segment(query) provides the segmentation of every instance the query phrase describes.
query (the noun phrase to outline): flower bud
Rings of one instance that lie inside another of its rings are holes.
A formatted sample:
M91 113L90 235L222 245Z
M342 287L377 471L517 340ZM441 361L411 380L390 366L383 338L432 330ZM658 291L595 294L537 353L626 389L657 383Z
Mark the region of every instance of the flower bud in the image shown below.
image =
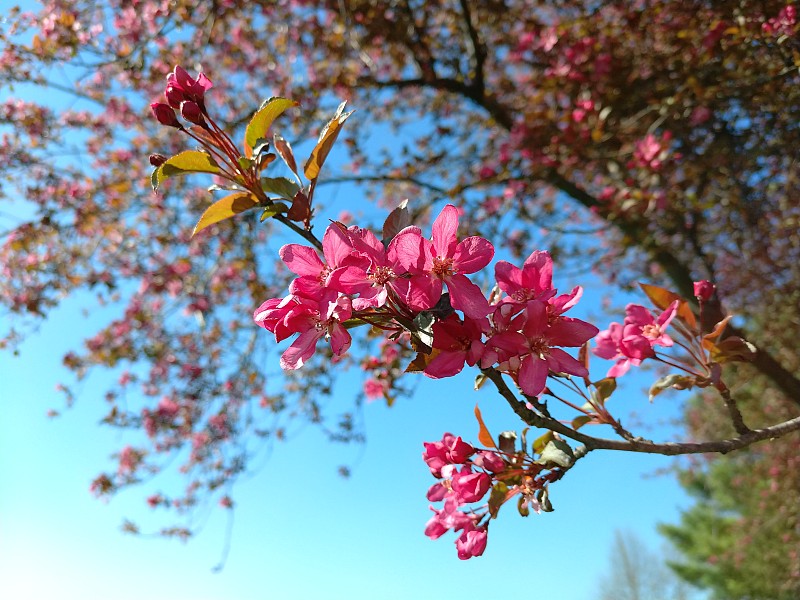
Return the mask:
M180 128L182 127L175 114L174 110L169 105L162 103L152 103L150 106L155 117L160 124L171 127Z
M464 560L482 555L485 550L487 543L487 531L485 527L478 527L471 530L465 530L456 541L457 554L459 559Z
M694 295L702 302L707 302L713 295L715 290L715 286L707 280L702 280L700 281L694 282L693 287L694 291Z
M153 154L149 156L149 161L151 165L157 168L164 164L167 160L167 157L161 154Z
M169 105L175 109L179 109L182 102L187 100L187 98L183 91L173 85L168 85L165 91L165 96Z
M196 125L205 127L205 120L198 104L192 101L185 101L181 103L180 108L181 116L188 121Z

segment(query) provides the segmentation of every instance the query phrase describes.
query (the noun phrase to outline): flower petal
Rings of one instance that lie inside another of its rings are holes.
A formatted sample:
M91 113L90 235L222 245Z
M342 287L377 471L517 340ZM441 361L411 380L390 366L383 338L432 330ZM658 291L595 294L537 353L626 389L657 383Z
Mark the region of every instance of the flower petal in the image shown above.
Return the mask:
M454 256L455 267L459 272L468 274L477 272L487 266L494 256L494 246L487 240L478 236L472 236L465 239L458 243L455 249Z
M457 242L458 217L459 211L454 205L448 204L441 212L432 225L432 238L435 254L436 256L445 257L453 257Z
M315 250L313 248L296 244L286 244L279 251L279 256L291 271L300 276L304 275L317 277L325 266Z
M523 361L518 373L518 383L523 392L529 396L537 396L544 390L546 383L546 379L549 372L549 368L546 361L532 355L527 355Z
M454 309L461 310L468 317L475 319L480 319L488 314L491 309L486 298L479 286L470 281L465 275L456 274L446 279L446 281L451 298L451 304Z
M294 370L299 368L314 354L318 340L324 335L323 332L316 329L311 329L301 334L282 355L280 361L281 367L285 370Z

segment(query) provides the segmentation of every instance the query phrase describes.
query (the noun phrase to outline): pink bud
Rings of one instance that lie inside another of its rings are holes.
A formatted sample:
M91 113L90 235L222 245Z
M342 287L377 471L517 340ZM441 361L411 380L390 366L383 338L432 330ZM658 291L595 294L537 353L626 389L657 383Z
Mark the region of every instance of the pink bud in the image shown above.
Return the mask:
M715 290L715 286L707 280L702 280L700 281L694 282L693 287L694 291L694 295L702 302L707 302L713 295Z
M485 495L491 486L492 479L487 473L473 473L467 465L458 473L453 476L452 484L452 488L463 503L477 502Z
M169 105L175 109L179 109L182 102L187 100L186 95L177 87L173 85L168 85L165 91L165 96Z
M181 116L188 121L199 126L205 126L205 120L202 114L202 112L198 104L192 101L183 101L180 106Z
M182 127L175 114L174 110L169 105L162 103L152 103L150 106L153 113L159 123L166 126L178 128Z
M502 457L494 452L486 451L481 451L473 460L474 464L494 473L502 472L506 468L506 464Z
M463 532L456 542L457 551L459 559L464 560L482 555L487 545L488 533L485 528L478 528Z

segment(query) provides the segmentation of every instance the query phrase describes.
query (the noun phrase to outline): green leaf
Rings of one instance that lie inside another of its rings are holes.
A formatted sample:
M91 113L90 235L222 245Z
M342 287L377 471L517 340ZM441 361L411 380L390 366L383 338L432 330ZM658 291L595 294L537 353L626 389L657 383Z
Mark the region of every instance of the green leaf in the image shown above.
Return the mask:
M289 108L298 105L297 102L284 98L278 97L274 97L265 101L254 115L246 128L244 142L247 157L252 157L253 150L259 139L267 137L267 132L276 118Z
M571 425L574 430L578 430L580 428L593 420L592 416L586 415L579 415L572 420Z
M268 218L275 216L276 214L285 213L289 211L289 207L285 203L279 202L274 202L265 208L260 218L260 222L262 222Z
M649 391L649 400L652 402L655 397L667 389L672 388L680 390L687 389L691 389L696 383L695 378L690 376L675 374L671 374L660 378L655 382L654 382Z
M544 487L536 492L536 499L539 501L542 512L553 512L554 509L550 500L549 499L549 495L548 488Z
M565 468L571 467L574 462L574 455L570 446L562 440L552 439L545 447L541 454L541 458L535 462L548 467L557 466Z
M477 391L481 389L484 384L488 379L489 378L485 375L481 373L482 374L478 374L475 378L474 385L474 390Z
M312 180L317 178L321 168L324 163L338 136L342 126L346 120L353 112L343 113L346 102L343 102L338 108L336 113L323 129L320 135L317 143L304 167L304 173L307 179Z
M413 323L416 329L411 333L416 336L418 340L427 346L432 348L433 338L432 327L435 321L435 318L431 311L422 311L413 319Z
M607 399L611 396L616 389L617 386L616 379L612 377L607 377L594 383L593 398L601 404L604 404Z
M493 519L496 517L502 504L505 503L508 498L508 485L503 482L497 482L492 488L488 502L489 513Z
M165 179L172 176L199 173L219 174L221 171L219 166L210 155L204 152L192 150L187 150L171 157L164 163L154 171L151 177L151 183L155 191Z
M552 430L547 432L533 441L533 450L535 454L541 454L546 446L550 441L554 439Z
M298 184L284 177L268 178L261 178L261 186L265 193L279 196L288 200L292 201L300 188Z
M192 237L200 231L213 224L229 218L257 206L257 201L248 193L238 192L225 197L212 204L203 214L193 230Z

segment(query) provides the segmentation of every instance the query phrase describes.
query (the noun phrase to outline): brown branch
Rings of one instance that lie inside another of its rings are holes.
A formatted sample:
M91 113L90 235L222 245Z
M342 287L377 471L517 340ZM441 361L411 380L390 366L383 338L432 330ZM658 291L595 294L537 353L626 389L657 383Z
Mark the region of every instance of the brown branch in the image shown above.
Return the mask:
M585 445L587 450L610 450L667 455L672 456L708 453L719 453L723 454L746 447L760 441L778 438L795 431L800 431L800 416L769 427L748 431L733 438L700 442L674 442L658 443L646 440L636 439L624 441L593 437L579 432L554 419L546 417L527 407L508 386L499 371L491 368L481 370L495 385L498 391L505 399L522 421L531 426L548 429Z
M730 391L727 387L722 386L721 388L717 388L723 400L735 430L741 435L746 435L751 431L744 422L743 417L736 402L731 396Z

